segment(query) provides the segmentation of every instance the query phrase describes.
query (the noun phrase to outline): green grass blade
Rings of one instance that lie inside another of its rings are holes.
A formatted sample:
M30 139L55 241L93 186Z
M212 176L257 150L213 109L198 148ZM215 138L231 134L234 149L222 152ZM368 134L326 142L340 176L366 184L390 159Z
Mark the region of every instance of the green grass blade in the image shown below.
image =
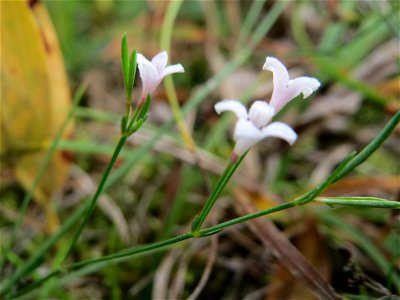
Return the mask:
M0 295L4 295L9 289L25 275L37 267L41 262L48 252L51 247L67 232L72 228L81 217L82 213L87 209L87 205L81 205L63 224L59 230L42 244L36 251L35 254L28 258L28 260L12 275L6 279L5 283L0 286Z
M135 77L136 73L137 59L137 52L135 48L131 54L129 64L129 73L127 83L128 84L127 89L127 96L129 99L130 102L132 99L132 93Z
M202 210L198 216L194 220L192 224L192 232L198 232L205 220L218 198L221 193L240 164L243 160L247 153L247 152L239 158L237 162L233 163L229 163L224 172L219 179L211 194L207 200Z
M334 182L335 182L342 178L349 173L355 168L362 163L373 153L377 150L390 135L400 121L400 111L398 111L389 121L376 137L359 153L339 172L335 177Z
M129 51L128 47L127 34L125 33L122 39L121 46L121 61L122 65L123 77L125 88L127 94L129 83L129 71L130 67L129 58Z
M380 252L373 243L369 241L367 237L359 230L354 227L348 223L343 222L343 219L336 216L330 213L325 213L323 214L319 214L318 218L322 220L328 224L328 226L335 226L340 230L345 233L370 257L378 267L387 276L388 280L395 284L397 291L400 291L400 279L399 275L393 272L393 267Z
M245 20L239 33L236 44L235 51L236 52L241 48L250 34L251 30L256 23L261 12L262 12L262 8L266 0L259 0L257 1L253 1L249 11L246 16Z
M400 209L400 202L380 198L370 197L320 197L312 201L319 203L325 204L331 206L339 205L344 206L356 206L367 207Z

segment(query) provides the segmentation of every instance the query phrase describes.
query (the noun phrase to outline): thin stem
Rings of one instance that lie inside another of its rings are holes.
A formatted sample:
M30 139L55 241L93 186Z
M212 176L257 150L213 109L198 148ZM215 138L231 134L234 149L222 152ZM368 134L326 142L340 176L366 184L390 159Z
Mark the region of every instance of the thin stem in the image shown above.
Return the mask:
M116 147L112 157L104 173L100 183L95 194L92 199L84 216L84 218L75 234L68 251L64 259L64 262L68 258L72 251L79 237L87 223L93 211L98 199L102 192L105 184L113 166L114 165L121 150L127 139L128 136L122 135Z
M83 212L86 210L87 206L88 205L80 207L64 222L62 226L58 231L42 244L40 248L31 256L29 258L13 275L9 277L5 284L0 287L0 295L2 295L10 289L14 283L18 281L22 276L26 274L32 270L42 262L43 258L58 239L64 235L81 217Z
M95 259L87 261L83 261L66 265L65 264L64 269L73 270L77 269L90 263L97 263L130 256L130 257L136 255L143 253L150 253L155 250L166 247L179 242L190 239L194 237L193 233L189 232L169 239L149 244L135 247L118 252L117 253L105 256Z
M273 213L279 211L291 208L297 206L297 205L294 200L265 210L260 211L250 214L233 219L216 225L203 229L198 232L200 236L207 236L211 234L216 233L228 227L242 223L253 219Z
M170 75L164 79L164 84L173 115L181 135L185 144L190 151L195 151L195 144L183 116L183 114L179 104L174 85L173 79ZM160 45L163 50L169 51L171 47L171 43L174 23L178 14L180 8L183 2L182 0L177 0L171 2L168 7L164 20L161 33L161 40Z
M237 163L228 166L218 182L216 187L212 194L207 201L193 228L193 233L189 233L193 236L204 236L216 233L227 227L234 225L256 218L278 211L305 204L313 200L324 190L331 184L349 172L349 167L355 168L372 154L388 137L400 120L400 112L398 112L387 124L379 134L357 155L353 153L348 156L334 171L325 181L310 191L292 201L264 210L230 220L205 229L199 230L205 219L223 188L229 180L230 177L234 172L245 156L245 154L241 157ZM152 250L153 250L163 243L161 242L156 243L145 246ZM125 256L126 253L130 253L130 250L120 252L119 257ZM176 239L179 239L179 235Z
M229 163L224 172L219 179L213 191L207 200L202 210L199 215L195 219L192 226L192 232L197 233L201 227L210 211L214 205L224 188L246 155L247 151L244 155L242 155L236 163Z
M217 87L220 84L244 63L253 52L257 45L267 33L281 14L286 6L290 2L282 1L278 1L270 10L251 37L250 41L232 60L225 65L223 69L207 81L187 102L182 108L182 112L186 113L192 110L201 104L204 99L212 93ZM110 178L107 182L105 189L109 188L120 180L124 176L126 175L136 162L140 160L142 156L146 155L148 152L161 137L172 129L173 125L173 119L161 127L154 137L129 156L124 163Z
M384 199L371 197L320 197L322 198L317 198L313 200L313 202L325 204L331 206L337 205L346 206L355 206L379 208L400 209L400 202L396 201L392 201Z
M207 236L218 232L227 227L231 226L256 218L263 216L282 210L305 204L311 201L330 184L337 180L351 171L350 168L355 168L372 154L384 141L391 133L399 121L400 117L400 112L393 117L375 139L370 142L357 156L351 155L341 163L337 169L322 183L317 187L292 201L276 206L272 208L236 218L198 231L195 236ZM128 259L132 255L158 250L166 246L195 237L194 233L187 233L177 237L147 245L140 246L124 250L114 254L93 260L89 260L65 266L66 270L71 267L77 268L90 265L90 271L94 271L104 266L104 262L118 258L118 262ZM37 266L42 258L51 246L75 223L76 219L81 216L81 212L77 211L68 219L61 229L44 244L35 255L30 258L18 272L7 281L5 285L0 288L0 295L8 291L14 283L20 279L25 274ZM82 206L81 210L86 208Z
M371 142L344 168L340 172L335 178L334 182L335 182L342 178L349 173L355 168L366 160L371 154L377 150L390 135L391 133L400 121L400 111L398 111L389 121L385 126Z
M125 116L126 120L129 120L129 118L131 111L131 100L129 96L127 94L126 96L126 105ZM126 129L125 127L124 129Z

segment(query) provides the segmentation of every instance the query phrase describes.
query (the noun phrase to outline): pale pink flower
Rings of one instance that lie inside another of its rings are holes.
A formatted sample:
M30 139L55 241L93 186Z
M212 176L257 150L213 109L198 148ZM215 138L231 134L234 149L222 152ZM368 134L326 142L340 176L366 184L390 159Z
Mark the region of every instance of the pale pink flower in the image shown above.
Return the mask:
M140 75L142 82L142 94L141 101L144 101L147 97L147 96L152 94L164 77L170 74L176 73L180 73L184 72L184 67L180 64L178 64L167 66L168 55L166 51L163 51L154 56L151 61L147 60L142 54L138 53L137 56L137 62Z
M287 125L281 122L276 122L270 123L275 113L275 109L269 105L264 101L255 101L251 106L248 113L245 106L238 101L234 100L224 100L215 104L214 108L218 114L222 113L224 111L231 111L235 113L238 119L234 133L234 137L236 144L233 153L233 159L245 153L249 148L263 139L270 137L277 137L286 141L292 145L297 138L297 134Z
M273 57L267 57L264 65L262 70L268 70L273 72L273 83L274 87L271 99L269 103L275 110L276 113L291 100L296 97L302 93L304 98L306 98L312 94L320 86L320 82L316 79L311 77L302 76L291 80L290 81L288 72L285 66L277 59Z

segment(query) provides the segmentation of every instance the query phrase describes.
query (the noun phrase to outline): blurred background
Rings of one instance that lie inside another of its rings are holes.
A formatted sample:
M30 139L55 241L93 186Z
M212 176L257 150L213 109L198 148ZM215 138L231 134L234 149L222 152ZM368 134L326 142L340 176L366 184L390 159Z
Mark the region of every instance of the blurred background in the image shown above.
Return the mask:
M86 88L69 124L29 206L12 253L4 250L2 276L6 276L35 250L86 199L94 193L119 136L119 121L126 107L119 51L122 37L126 31L130 47L150 58L162 50L169 50L169 64L182 63L186 73L172 75L179 109L162 83L153 96L150 118L144 127L130 138L118 161L102 197L71 258L71 262L102 256L135 245L157 241L186 232L227 164L233 146L232 131L235 118L229 114L218 116L213 109L214 103L223 99L237 99L247 104L259 99L268 101L272 92L272 73L260 70L267 56L277 57L287 66L291 77L310 76L318 78L323 84L311 99L296 98L275 118L292 126L300 137L292 147L277 139L267 139L252 148L205 223L211 225L291 200L323 181L349 152L360 149L373 139L399 107L399 2L382 0L356 1L341 0L269 1L222 0L218 1L47 1L31 0L1 2L1 165L0 208L2 239L10 239L13 225L25 194L34 182L50 144L71 108L74 96L81 85ZM292 265L282 258L294 256L292 248L278 248L274 241L284 239L280 245L290 242L336 292L350 299L390 298L400 286L399 278L394 276L400 267L399 211L386 209L332 208L318 203L305 206L273 214L254 223L245 223L228 229L216 236L184 242L175 247L118 264L111 264L51 281L32 295L55 299L177 299L185 298L212 299L313 299L317 297L301 275L291 274L303 265L299 260ZM400 201L399 127L387 142L356 170L324 192L325 196L371 196ZM70 235L52 250L43 265L24 284L45 273L69 245ZM141 84L138 75L134 87L134 100L141 96Z

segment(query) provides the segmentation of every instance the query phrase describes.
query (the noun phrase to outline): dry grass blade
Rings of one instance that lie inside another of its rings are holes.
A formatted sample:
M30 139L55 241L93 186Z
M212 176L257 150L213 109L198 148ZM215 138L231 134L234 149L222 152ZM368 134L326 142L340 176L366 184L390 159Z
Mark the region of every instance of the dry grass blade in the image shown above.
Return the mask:
M182 253L182 249L173 249L163 260L157 270L154 277L154 282L152 292L152 299L168 299L168 288L173 267L175 262Z
M203 290L207 283L208 279L209 278L216 259L218 250L218 240L216 235L211 237L211 248L209 257L207 263L206 267L197 286L196 287L188 298L188 300L197 299L201 292Z

